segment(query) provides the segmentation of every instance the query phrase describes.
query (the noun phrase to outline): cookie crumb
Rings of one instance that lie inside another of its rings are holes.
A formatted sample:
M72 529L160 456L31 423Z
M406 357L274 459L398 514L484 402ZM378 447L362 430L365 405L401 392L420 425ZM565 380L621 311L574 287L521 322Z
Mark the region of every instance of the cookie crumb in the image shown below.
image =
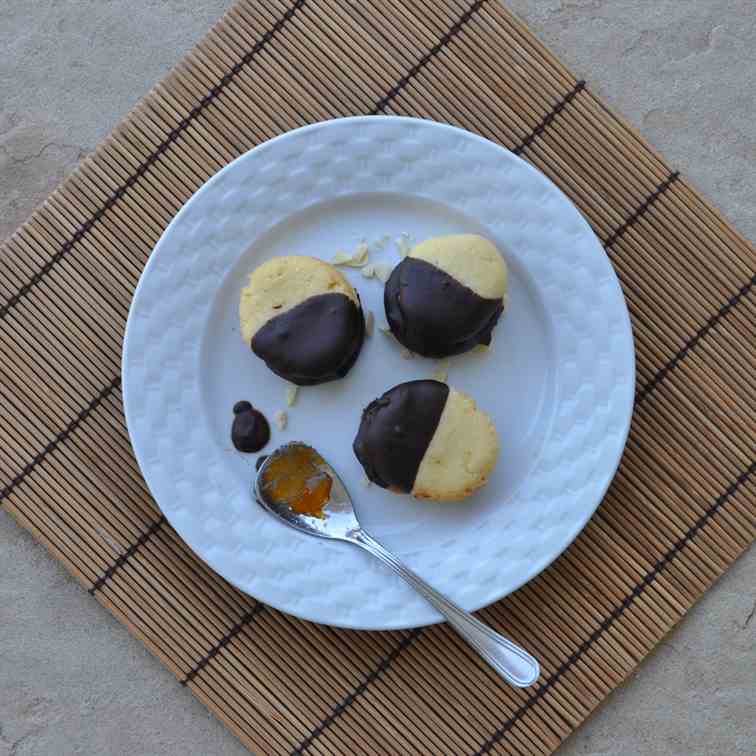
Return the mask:
M381 282L386 283L390 276L392 271L392 267L386 264L378 263L373 266L373 276L381 281Z
M398 249L401 257L404 258L408 256L412 248L413 244L411 243L412 239L410 235L406 232L402 232L395 242Z
M448 373L448 369L449 365L448 360L441 360L437 365L436 369L432 375L433 379L444 383L447 381Z
M281 431L285 430L287 425L288 417L286 412L282 410L277 410L274 414L273 418L277 428Z
M357 245L353 254L353 264L357 266L363 265L368 262L369 251L369 247L366 240L362 239Z
M331 264L336 265L343 265L360 268L364 267L368 263L369 249L366 240L362 239L357 244L355 250L351 254L341 249L337 250L336 254L331 258Z
M289 384L286 389L286 405L290 407L296 403L299 388L297 385Z
M334 265L343 265L347 263L351 258L349 254L343 250L339 249L333 256L330 262Z

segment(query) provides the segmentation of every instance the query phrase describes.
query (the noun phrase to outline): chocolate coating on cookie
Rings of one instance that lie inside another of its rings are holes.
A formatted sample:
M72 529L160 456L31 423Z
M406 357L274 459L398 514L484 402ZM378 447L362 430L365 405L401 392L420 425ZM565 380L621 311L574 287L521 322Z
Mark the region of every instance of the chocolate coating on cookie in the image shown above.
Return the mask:
M384 289L384 304L388 322L395 337L411 351L429 357L443 357L464 353L479 344L489 345L491 334L503 310L503 300L482 297L431 263L408 256L393 271Z
M364 340L364 318L361 310L352 299L340 293L314 295L290 309L266 322L255 334L251 341L251 348L273 372L298 385L313 385L344 377L356 360Z
M368 478L379 486L407 493L411 492L423 457L435 433L449 394L449 388L446 384L431 380L416 380L395 386L373 402L363 411L361 423L353 445L354 452L362 465Z

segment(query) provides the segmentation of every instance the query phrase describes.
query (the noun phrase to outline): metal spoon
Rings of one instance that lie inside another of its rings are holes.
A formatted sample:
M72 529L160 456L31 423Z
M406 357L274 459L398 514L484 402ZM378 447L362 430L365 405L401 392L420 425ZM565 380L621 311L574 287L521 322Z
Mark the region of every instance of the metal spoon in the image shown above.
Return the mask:
M360 526L347 490L336 473L314 449L302 443L296 442L281 447L272 453L260 467L254 485L255 498L261 506L295 529L308 534L347 542L361 547L376 557L402 577L448 620L452 627L508 682L519 687L528 687L538 679L540 671L538 662L524 650L479 621L433 588L381 545ZM304 450L312 453L316 468L332 478L330 495L322 510L322 517L295 512L286 501L275 499L272 486L265 474L272 461L284 455Z

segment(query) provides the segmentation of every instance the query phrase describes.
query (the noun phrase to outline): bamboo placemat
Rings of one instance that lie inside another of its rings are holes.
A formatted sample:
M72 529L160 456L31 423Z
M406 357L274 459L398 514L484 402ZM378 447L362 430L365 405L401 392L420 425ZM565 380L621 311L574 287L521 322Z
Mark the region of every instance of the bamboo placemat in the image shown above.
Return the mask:
M1 436L2 506L36 537L249 747L260 753L393 754L549 753L620 683L756 535L754 491L756 328L754 250L623 121L611 112L498 2L384 0L380 2L251 0L239 3L9 240L0 259ZM405 632L365 633L336 630L294 620L236 591L194 557L171 529L150 497L131 453L122 415L119 371L123 328L136 281L159 235L185 200L223 165L265 139L308 122L366 112L411 115L453 123L497 141L531 162L562 188L590 221L621 278L636 330L638 392L633 428L621 468L602 505L581 536L551 568L516 594L480 613L485 621L528 644L544 665L539 687L523 691L506 687L444 626Z

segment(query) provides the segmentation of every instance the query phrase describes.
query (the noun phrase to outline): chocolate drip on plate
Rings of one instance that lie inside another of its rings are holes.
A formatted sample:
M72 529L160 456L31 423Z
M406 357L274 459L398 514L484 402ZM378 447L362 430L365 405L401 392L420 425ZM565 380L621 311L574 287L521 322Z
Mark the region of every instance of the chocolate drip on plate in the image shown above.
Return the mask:
M247 453L253 453L262 449L268 442L270 438L270 428L267 419L247 401L239 401L234 405L233 410L235 417L232 425L231 438L234 447L239 451Z

